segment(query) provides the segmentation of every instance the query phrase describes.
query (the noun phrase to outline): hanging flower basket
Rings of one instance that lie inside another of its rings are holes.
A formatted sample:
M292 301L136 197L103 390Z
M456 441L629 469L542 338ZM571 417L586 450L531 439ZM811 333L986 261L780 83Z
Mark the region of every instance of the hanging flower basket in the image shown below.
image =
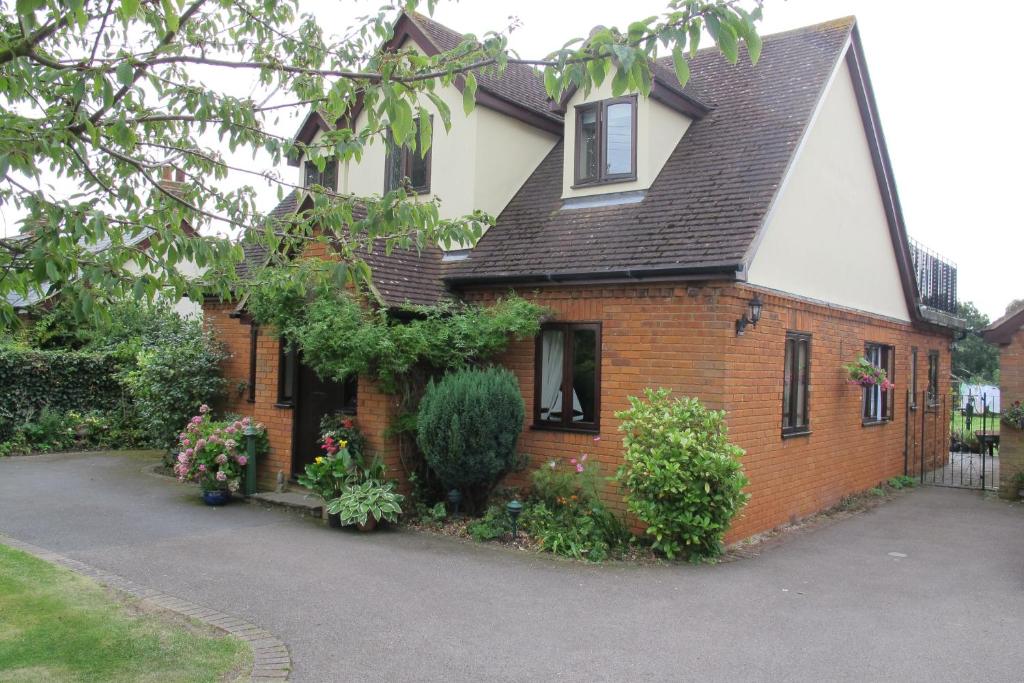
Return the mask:
M1003 414L1002 419L1004 423L1014 428L1024 430L1024 405L1020 400L1016 400Z
M865 358L861 356L857 361L845 365L844 367L848 373L848 383L854 385L865 387L879 386L883 391L887 391L891 389L895 386L888 378L885 370L874 365Z

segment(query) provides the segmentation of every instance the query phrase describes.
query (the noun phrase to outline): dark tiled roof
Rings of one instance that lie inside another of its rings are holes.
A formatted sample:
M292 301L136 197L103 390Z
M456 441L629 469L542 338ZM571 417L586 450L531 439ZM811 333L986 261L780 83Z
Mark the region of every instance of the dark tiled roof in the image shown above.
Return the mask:
M742 60L733 67L714 49L700 51L691 62L691 81L686 90L714 108L708 115L692 123L641 203L561 210L563 143L559 143L533 173L465 261L450 264L446 274L453 280L516 278L573 273L598 276L629 270L680 268L722 268L739 264L764 220L813 111L855 23L851 18L766 37L760 62L754 67Z
M542 78L536 71L527 65L509 63L501 76L484 70L476 74L479 88L505 100L520 105L555 121L562 121L561 115L551 110ZM463 41L463 35L419 13L411 12L406 14L418 25L440 51L451 51Z
M1024 305L1022 305L1007 311L1003 316L982 330L982 336L990 343L1006 345L1010 343L1016 333L1024 327Z
M436 247L430 246L420 252L404 249L396 249L385 255L382 242L378 240L371 251L358 253L371 268L374 287L389 307L400 307L404 304L421 305L433 305L448 296L442 278L442 251ZM267 252L263 246L255 243L243 243L244 261L235 267L240 277L245 277L267 263ZM270 217L276 220L285 220L297 210L298 192L294 192L282 200L270 213ZM353 212L359 218L359 210Z

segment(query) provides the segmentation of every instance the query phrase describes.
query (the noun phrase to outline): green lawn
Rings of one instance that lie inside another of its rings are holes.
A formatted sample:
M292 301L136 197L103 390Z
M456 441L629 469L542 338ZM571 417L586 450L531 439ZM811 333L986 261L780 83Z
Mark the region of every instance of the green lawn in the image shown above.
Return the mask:
M148 611L135 600L122 598L90 580L9 547L0 545L0 681L35 682L170 682L231 681L249 678L252 652L241 640L221 635L213 629L163 611Z
M989 434L998 434L1000 430L1000 416L993 413L984 418L979 414L974 415L972 420L971 431L976 432L980 432L983 428ZM959 412L954 412L952 420L952 429L955 434L960 434L966 432L965 416Z

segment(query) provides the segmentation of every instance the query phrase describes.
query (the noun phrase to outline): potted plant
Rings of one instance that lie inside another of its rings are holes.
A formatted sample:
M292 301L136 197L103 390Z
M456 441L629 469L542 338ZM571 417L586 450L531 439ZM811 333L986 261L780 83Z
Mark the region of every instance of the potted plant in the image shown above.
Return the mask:
M306 465L304 474L298 477L298 483L307 488L325 504L341 495L348 485L358 481L360 472L359 464L349 451L347 440L335 441L334 437L328 434L323 438L321 447L325 454L316 458L313 463ZM338 514L328 512L327 517L329 526L336 528L342 526Z
M887 379L887 374L885 370L874 365L864 357L860 357L857 361L844 365L848 375L848 383L864 387L879 385L883 391L887 391L893 388L894 384Z
M356 524L360 531L372 531L381 520L394 523L401 512L401 504L405 497L394 491L395 482L385 482L375 478L371 478L362 482L348 487L340 496L329 503L327 509L329 513L338 514L342 524Z
M1006 424L1017 429L1024 429L1024 405L1020 400L1016 400L1002 415L1002 421Z
M193 417L178 438L178 450L174 471L180 481L194 482L200 485L203 500L207 505L218 506L228 503L232 493L240 489L242 475L248 459L242 450L242 432L252 423L248 416L239 420L219 422L211 421L209 406L202 405L197 416ZM256 425L256 429L262 434L263 425Z

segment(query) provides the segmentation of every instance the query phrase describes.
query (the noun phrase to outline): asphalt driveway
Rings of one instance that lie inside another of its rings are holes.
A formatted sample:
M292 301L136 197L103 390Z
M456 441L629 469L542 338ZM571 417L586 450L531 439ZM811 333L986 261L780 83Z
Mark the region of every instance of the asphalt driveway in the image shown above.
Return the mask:
M143 472L150 459L99 454L0 459L0 533L52 550L142 584L243 618L273 632L290 646L296 681L516 680L781 680L1020 681L1024 667L1024 507L965 491L931 488L914 491L874 510L794 537L764 550L759 557L713 566L589 566L408 532L362 535L331 530L290 513L241 504L219 509L202 506L194 489Z

